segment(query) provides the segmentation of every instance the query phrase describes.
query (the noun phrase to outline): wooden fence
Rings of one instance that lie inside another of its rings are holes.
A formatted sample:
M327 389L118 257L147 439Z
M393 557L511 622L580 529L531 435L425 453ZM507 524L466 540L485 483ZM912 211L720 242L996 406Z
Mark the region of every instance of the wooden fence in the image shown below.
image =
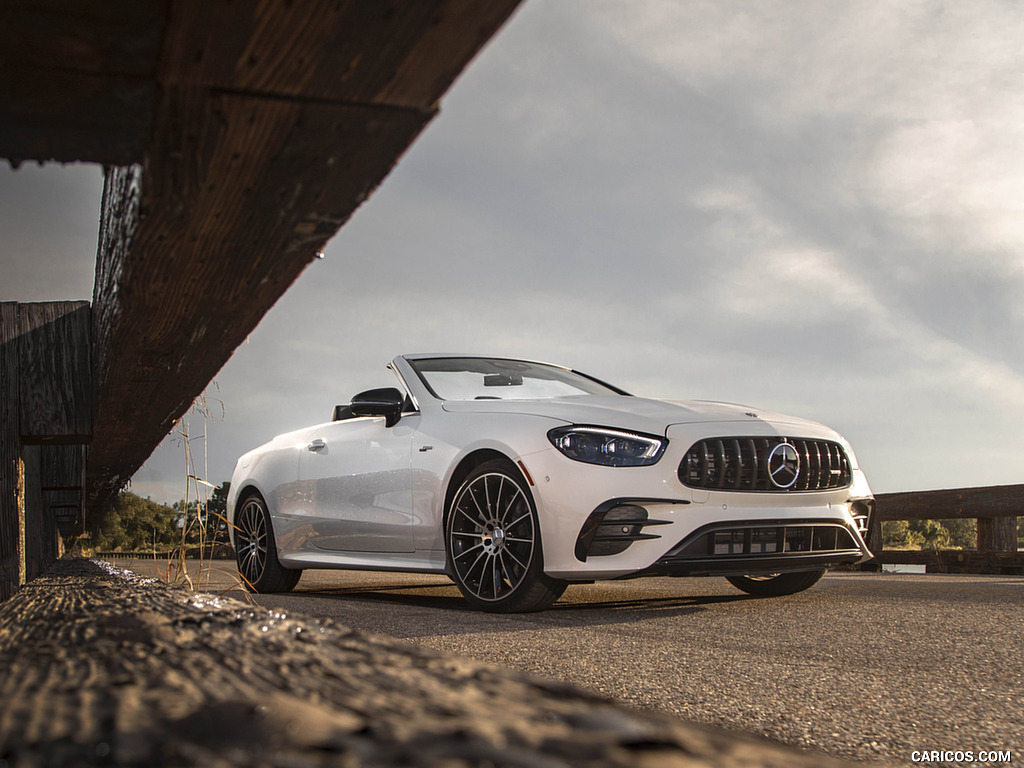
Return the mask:
M1024 553L1018 552L1017 533L1017 516L1024 516L1024 484L973 488L882 494L876 495L876 508L868 538L868 544L875 556L873 564L924 564L930 572L959 572L1024 574ZM977 518L977 550L926 550L920 551L884 550L881 523L889 521L936 520Z

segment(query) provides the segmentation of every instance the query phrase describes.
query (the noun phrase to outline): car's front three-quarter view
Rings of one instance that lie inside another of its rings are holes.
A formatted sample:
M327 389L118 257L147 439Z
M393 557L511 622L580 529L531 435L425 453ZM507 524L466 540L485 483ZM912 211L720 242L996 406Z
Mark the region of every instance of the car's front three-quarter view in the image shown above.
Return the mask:
M540 610L551 605L570 583L644 576L722 576L748 594L763 596L791 594L811 587L830 566L860 562L870 557L865 538L874 501L852 449L842 436L821 424L735 404L644 399L569 368L524 360L450 354L396 356L390 365L395 385L362 392L334 410L333 420L282 435L239 458L231 483L228 512L241 575L254 591L282 591L294 587L303 568L348 568L447 573L473 607L502 612Z

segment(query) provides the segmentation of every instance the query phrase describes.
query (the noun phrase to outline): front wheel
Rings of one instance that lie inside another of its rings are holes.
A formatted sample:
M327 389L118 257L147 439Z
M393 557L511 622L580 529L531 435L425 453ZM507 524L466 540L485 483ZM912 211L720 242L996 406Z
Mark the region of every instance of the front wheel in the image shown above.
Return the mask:
M566 582L550 578L544 573L539 524L531 494L515 467L505 460L487 461L472 471L454 496L446 517L445 536L449 571L466 600L477 609L493 612L526 612L546 609L558 599L567 587Z
M278 559L276 544L268 510L264 501L259 495L251 494L242 501L235 519L235 544L238 570L247 588L257 593L284 592L293 590L301 575L301 570L283 568Z
M769 597L789 595L808 589L818 582L824 574L826 570L815 570L803 572L761 575L734 576L725 578L735 587L751 595L762 597Z

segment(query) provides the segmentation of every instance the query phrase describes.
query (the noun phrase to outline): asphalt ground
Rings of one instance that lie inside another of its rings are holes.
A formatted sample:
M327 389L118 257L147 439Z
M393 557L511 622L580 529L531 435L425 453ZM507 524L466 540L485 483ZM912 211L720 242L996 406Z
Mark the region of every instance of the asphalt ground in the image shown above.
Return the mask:
M1004 765L1024 762L1024 577L831 572L814 588L798 595L767 599L748 598L720 578L656 578L572 586L552 609L536 614L496 615L471 611L445 577L367 572L307 571L292 594L248 596L238 590L232 564L220 561L200 574L198 563L189 563L190 578L203 590L251 599L277 611L330 619L353 628L579 685L626 705L669 714L839 756L911 765ZM167 574L166 563L135 561L126 566L140 575ZM949 753L946 759L919 761L921 751ZM1010 752L1010 761L994 759L987 752Z

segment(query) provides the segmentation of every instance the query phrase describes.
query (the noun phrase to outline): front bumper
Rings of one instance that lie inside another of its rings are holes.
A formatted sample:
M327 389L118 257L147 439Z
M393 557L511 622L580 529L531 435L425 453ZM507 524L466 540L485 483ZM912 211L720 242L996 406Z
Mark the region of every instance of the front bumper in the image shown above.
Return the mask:
M861 471L855 470L851 487L818 492L771 493L702 491L685 487L675 474L685 447L670 446L662 460L650 467L603 467L571 461L553 449L521 458L532 477L540 521L546 574L573 582L649 575L735 575L813 570L841 564L862 562L872 557L865 540L874 500Z

